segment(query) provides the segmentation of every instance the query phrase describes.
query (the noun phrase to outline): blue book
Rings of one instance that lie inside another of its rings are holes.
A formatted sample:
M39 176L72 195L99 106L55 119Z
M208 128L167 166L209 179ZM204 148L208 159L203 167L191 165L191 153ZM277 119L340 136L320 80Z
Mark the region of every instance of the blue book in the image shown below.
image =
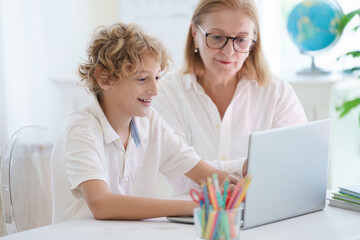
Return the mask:
M352 185L354 186L340 187L339 188L339 192L345 194L359 198L360 198L360 185Z

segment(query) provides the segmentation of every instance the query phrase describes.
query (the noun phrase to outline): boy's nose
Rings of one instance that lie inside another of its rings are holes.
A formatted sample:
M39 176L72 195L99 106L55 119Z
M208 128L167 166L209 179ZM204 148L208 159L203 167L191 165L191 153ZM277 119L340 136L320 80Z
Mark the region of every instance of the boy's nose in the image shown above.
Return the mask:
M157 79L153 78L151 82L149 88L149 92L150 90L151 94L156 95L154 96L158 95L159 88L159 84Z

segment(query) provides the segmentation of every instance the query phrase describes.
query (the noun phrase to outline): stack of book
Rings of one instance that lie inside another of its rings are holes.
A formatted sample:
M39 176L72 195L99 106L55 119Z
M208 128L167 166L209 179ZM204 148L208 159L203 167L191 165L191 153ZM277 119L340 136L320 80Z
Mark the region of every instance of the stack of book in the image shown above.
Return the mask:
M356 186L340 187L338 192L331 193L333 194L332 198L329 199L329 205L332 206L346 209L360 212L360 185L354 185Z

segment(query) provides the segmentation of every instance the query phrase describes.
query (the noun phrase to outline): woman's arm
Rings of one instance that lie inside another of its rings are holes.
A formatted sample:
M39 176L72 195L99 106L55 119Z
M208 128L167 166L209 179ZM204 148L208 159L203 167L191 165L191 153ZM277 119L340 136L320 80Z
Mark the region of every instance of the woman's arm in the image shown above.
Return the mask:
M137 220L158 217L184 215L193 215L193 209L199 205L189 200L168 200L145 198L115 194L111 193L106 183L100 180L89 180L80 184L80 190L95 219L112 219L133 220Z
M303 107L294 90L289 83L285 82L281 80L283 84L279 86L279 96L276 100L276 105L273 115L272 124L271 128L277 128L281 127L292 126L305 123L307 122L307 120Z

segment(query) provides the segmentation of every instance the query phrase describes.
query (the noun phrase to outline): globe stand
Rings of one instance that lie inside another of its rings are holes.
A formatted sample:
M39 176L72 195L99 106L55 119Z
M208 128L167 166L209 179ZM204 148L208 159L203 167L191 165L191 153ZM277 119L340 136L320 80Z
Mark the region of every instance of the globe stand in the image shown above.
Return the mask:
M331 73L330 71L327 71L317 67L315 64L314 56L311 56L311 66L310 68L306 68L302 70L297 72L296 74L299 75L327 75Z

